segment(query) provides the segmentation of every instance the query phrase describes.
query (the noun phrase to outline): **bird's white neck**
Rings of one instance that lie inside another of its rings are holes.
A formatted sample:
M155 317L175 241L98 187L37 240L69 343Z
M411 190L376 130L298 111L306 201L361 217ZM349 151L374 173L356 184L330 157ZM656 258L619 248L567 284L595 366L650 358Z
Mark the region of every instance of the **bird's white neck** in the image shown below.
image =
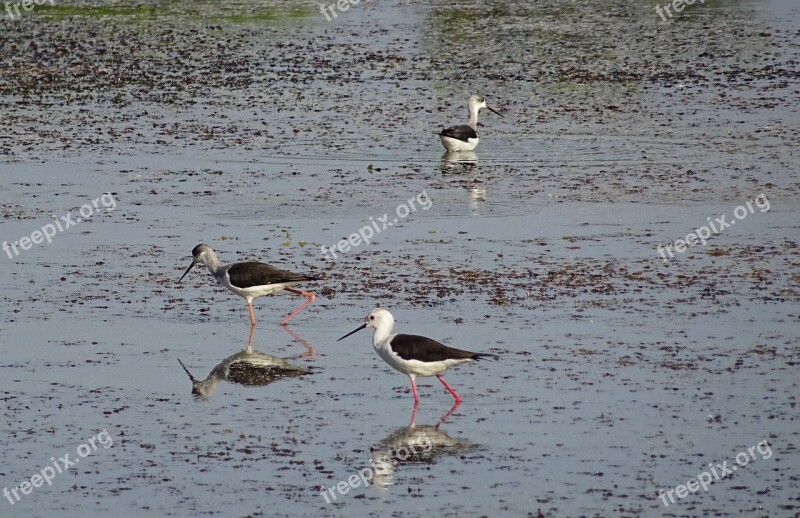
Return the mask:
M391 327L381 327L375 329L372 340L373 346L376 350L385 347L388 341L391 336Z
M478 113L480 108L476 106L472 107L470 107L470 116L468 124L473 130L476 130L477 126L478 118Z
M220 262L215 253L210 253L206 255L204 262L211 274L216 277L220 268Z

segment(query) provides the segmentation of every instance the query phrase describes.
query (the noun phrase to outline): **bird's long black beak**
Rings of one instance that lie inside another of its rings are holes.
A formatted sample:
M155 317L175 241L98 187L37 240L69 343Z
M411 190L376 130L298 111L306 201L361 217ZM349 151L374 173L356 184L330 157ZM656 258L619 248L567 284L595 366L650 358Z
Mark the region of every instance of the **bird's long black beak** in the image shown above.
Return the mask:
M195 379L190 372L181 361L182 360L178 359L179 362L182 367L189 377L192 382L193 382L197 381Z
M486 107L487 109L498 115L502 118L504 118L504 116L495 110L487 106Z
M337 341L340 341L363 329L367 327L367 324L365 323L338 339Z
M192 262L185 272L179 280L178 283L180 283L185 276L186 276L196 263Z

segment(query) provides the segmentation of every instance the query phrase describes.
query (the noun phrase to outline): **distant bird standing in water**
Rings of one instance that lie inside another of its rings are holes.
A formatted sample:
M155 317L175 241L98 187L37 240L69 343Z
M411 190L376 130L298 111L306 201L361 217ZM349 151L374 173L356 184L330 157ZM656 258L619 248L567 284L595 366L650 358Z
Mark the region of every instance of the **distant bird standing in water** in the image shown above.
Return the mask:
M495 357L491 354L477 353L452 348L432 339L422 336L391 333L395 322L394 318L390 312L381 308L376 308L369 313L365 323L339 339L339 341L367 327L375 329L372 341L373 347L380 357L395 369L408 375L410 379L415 403L420 402L415 381L416 376L436 376L455 399L457 405L462 399L440 374L453 366L478 360L484 357Z
M487 106L484 96L472 95L469 100L469 112L470 116L468 124L464 125L458 125L443 129L439 135L443 145L448 152L471 151L475 149L479 143L479 139L476 131L478 119L478 113L481 108L485 108L503 117L500 113Z
M178 282L182 280L196 264L205 264L218 283L237 295L247 300L251 322L251 326L255 326L256 322L252 302L254 298L275 293L284 290L294 294L303 296L308 299L282 321L280 325L285 325L296 315L315 300L315 294L308 292L295 290L289 287L306 282L320 280L320 278L279 269L260 262L244 262L222 265L213 249L206 244L199 244L192 251L193 258L192 262Z

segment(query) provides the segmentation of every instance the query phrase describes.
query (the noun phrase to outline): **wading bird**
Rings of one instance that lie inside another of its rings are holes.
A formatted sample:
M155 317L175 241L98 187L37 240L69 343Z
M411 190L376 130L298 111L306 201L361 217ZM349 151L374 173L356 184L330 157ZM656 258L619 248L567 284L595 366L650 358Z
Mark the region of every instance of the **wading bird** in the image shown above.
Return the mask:
M380 308L374 308L368 315L365 323L339 339L339 341L367 327L372 327L374 331L372 342L374 349L382 359L395 369L410 377L415 403L420 402L415 380L417 376L436 376L455 399L455 403L461 403L461 398L440 374L450 367L474 361L484 357L495 357L491 354L477 353L452 348L432 339L422 336L402 334L391 334L395 321L390 311Z
M478 119L478 113L481 108L485 108L502 117L504 117L499 113L486 105L485 98L477 95L472 95L469 100L469 122L465 125L456 125L442 130L439 136L443 145L448 152L471 151L475 149L479 142L479 139L476 131Z
M306 282L320 280L318 277L282 270L260 262L244 262L222 265L213 249L206 244L199 244L192 251L193 258L192 262L178 282L182 280L196 264L202 264L206 266L218 283L237 295L247 300L251 322L251 326L255 326L256 322L252 302L254 298L275 293L284 290L294 294L306 297L306 301L283 320L280 325L285 325L296 315L315 300L315 294L308 292L295 290L289 287Z

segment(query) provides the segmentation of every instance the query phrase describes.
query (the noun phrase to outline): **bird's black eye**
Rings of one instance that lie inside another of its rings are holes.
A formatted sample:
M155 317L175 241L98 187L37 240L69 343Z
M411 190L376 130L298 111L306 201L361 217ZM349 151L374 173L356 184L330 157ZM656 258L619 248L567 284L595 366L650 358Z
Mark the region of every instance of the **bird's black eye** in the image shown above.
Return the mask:
M369 318L370 320L374 320L375 318L375 316L374 315L370 315Z

